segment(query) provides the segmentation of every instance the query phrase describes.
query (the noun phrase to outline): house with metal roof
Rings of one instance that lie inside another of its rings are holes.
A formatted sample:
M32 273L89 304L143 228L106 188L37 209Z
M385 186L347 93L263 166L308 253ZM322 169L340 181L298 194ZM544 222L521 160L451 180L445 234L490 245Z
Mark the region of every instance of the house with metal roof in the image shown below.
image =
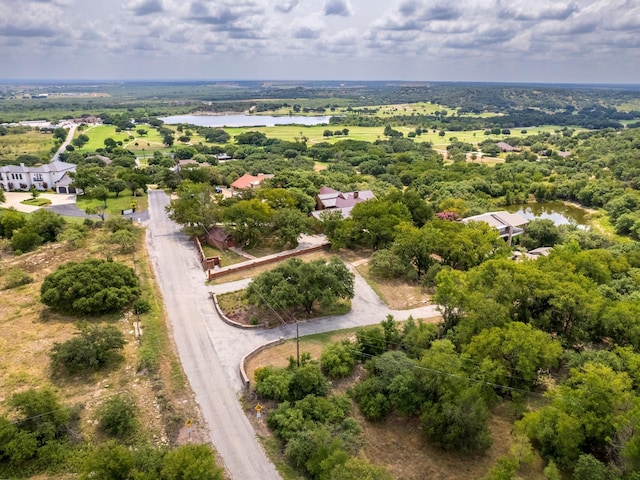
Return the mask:
M484 214L467 217L461 220L463 223L476 222L484 222L497 229L501 237L505 239L510 246L513 239L512 238L523 233L525 228L529 221L521 215L504 211L497 211L495 212L489 212Z

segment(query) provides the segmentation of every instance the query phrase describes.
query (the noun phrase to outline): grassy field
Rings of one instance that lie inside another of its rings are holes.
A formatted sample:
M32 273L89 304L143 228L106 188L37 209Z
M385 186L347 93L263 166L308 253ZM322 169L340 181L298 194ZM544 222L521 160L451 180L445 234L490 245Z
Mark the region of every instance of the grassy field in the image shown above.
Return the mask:
M14 393L30 388L53 387L64 405L81 407L79 411L78 434L86 441L94 444L106 440L97 427L97 410L106 399L116 394L125 393L134 397L139 408L139 429L134 437L136 442L148 444L164 444L178 441L180 429L187 418L194 418L192 437L197 442L206 440L206 431L200 423L197 405L192 397L169 338L162 301L153 278L150 261L145 250L142 231L137 232L139 241L136 253L123 255L108 240L107 234L101 230L91 230L85 247L72 251L63 244L49 244L33 252L19 256L4 255L0 262L0 285L4 286L6 272L17 267L32 277L33 283L0 292L0 326L4 334L0 337L0 398L5 399ZM88 258L106 258L109 254L114 260L132 267L140 278L144 298L151 304L151 312L141 315L143 335L141 341L135 338L133 324L135 319L131 311L88 319L94 324L112 325L121 330L127 339L123 361L104 370L73 375L53 376L50 368L49 353L55 342L64 342L74 335L76 323L86 319L52 312L39 301L39 292L43 279L63 264ZM144 357L146 364L153 361L157 368L153 371L139 368ZM80 449L74 455L81 459L84 450ZM0 406L0 415L6 412L4 402ZM77 478L59 475L54 478Z
M48 161L52 155L49 151L54 147L55 143L51 134L35 130L19 134L11 134L0 136L0 160L13 161L19 156L25 154L38 156Z
M107 201L106 213L109 215L121 215L121 210L131 209L134 204L137 211L146 210L148 206L148 200L146 195L133 197L131 194L130 190L125 190L116 198L114 193L111 193ZM79 209L85 210L89 207L97 207L105 204L100 200L94 199L79 195L76 200L76 204Z
M89 137L89 141L81 148L76 150L82 153L94 151L105 146L104 142L106 138L111 138L117 142L122 141L123 147L133 151L142 152L152 152L156 150L167 151L171 150L162 143L163 139L156 130L148 126L140 126L141 129L145 129L148 133L144 136L140 136L135 129L128 131L116 132L116 127L111 125L99 125L88 128L81 132L76 132L76 137L83 133Z
M232 137L231 144L235 136L250 131L257 131L263 133L270 138L276 138L293 142L306 138L309 146L322 142L335 143L345 139L359 140L370 142L386 139L383 133L385 127L367 127L331 125L304 126L300 125L280 125L265 127L231 127L223 129ZM78 152L90 152L100 148L104 148L104 139L109 138L123 142L123 146L141 155L148 155L155 151L168 152L183 144L176 141L173 148L166 147L162 142L162 138L155 129L145 126L140 127L148 130L148 134L142 137L138 135L136 131L115 133L115 126L103 125L90 128L84 131L89 137L89 142ZM474 144L490 138L497 142L508 136L502 135L484 136L484 130L452 131L445 131L445 136L440 136L438 131L428 130L419 137L414 137L416 142L431 142L435 148L446 148L454 139L465 142ZM509 136L518 137L557 130L559 126L540 126L526 129L528 133L522 134L520 129L514 129ZM348 136L323 136L325 130L337 131L347 127L349 131ZM193 132L190 143L194 144L201 143L206 144L205 139ZM394 127L406 136L415 129L409 127ZM175 132L176 138L180 136L181 132ZM130 140L129 135L135 137Z

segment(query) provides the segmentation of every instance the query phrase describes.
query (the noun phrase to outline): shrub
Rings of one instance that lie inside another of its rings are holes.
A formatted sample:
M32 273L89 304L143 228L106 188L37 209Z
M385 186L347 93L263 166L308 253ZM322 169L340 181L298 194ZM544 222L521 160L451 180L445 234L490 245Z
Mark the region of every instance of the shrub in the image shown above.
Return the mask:
M128 218L115 216L110 217L104 221L104 227L113 233L114 233L120 230L125 230L132 231L134 228L132 221Z
M131 268L119 263L93 259L89 259L78 263L72 262L63 265L55 272L46 277L41 287L41 299L44 304L56 310L64 311L74 314L94 315L117 311L129 304L140 295L140 290L137 277Z
M355 367L357 360L356 356L357 350L356 346L346 339L344 341L331 344L324 349L321 356L320 364L323 372L328 376L332 378L342 378L350 375Z
M289 395L289 385L291 378L291 370L269 366L256 369L254 377L256 383L255 390L257 394L264 398L279 401L283 401L287 399Z
M62 343L55 343L50 353L53 369L62 367L72 373L84 370L95 370L105 366L114 359L116 350L122 350L126 342L123 334L116 328L112 326L103 327L85 324L79 326L77 334L71 339Z
M4 289L10 289L25 285L33 282L33 278L21 269L19 268L13 268L8 271L5 275L5 280Z
M131 253L135 250L136 242L136 238L134 234L130 231L126 230L119 230L114 232L109 239L109 243L119 246L119 252L123 254Z
M117 395L106 400L99 410L99 426L105 433L122 439L126 439L134 432L137 425L137 415L138 409L134 399L128 396Z
M11 241L11 247L15 252L19 254L33 250L42 244L45 240L39 235L28 228L22 228L13 234Z
M405 264L399 256L387 249L382 249L373 253L369 262L369 271L374 277L383 278L401 278L407 275L411 268Z
M308 395L324 396L328 393L329 387L329 383L322 373L318 363L313 362L302 365L294 369L289 385L289 399L298 400L302 399Z
M135 314L142 314L147 313L151 310L151 306L149 302L145 300L142 299L135 301L133 306L133 310Z

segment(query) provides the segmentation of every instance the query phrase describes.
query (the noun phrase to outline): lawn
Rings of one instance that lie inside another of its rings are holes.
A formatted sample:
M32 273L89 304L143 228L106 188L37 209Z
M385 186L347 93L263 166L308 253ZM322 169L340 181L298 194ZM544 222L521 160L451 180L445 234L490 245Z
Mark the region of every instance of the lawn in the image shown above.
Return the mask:
M243 262L248 260L248 259L229 250L222 251L203 242L202 247L204 252L207 257L220 257L222 266L227 266Z
M44 206L48 205L52 203L51 200L44 198L31 198L24 200L20 203L27 205L36 206Z
M148 205L147 195L134 197L131 195L130 190L125 190L116 198L114 193L111 193L107 201L106 213L109 215L121 215L121 210L127 210L135 206L136 210L139 211L146 210ZM88 197L79 195L76 200L76 204L79 209L85 210L89 207L96 207L104 205L102 201L97 199L92 199Z
M138 128L128 131L116 132L116 127L112 125L97 125L75 133L77 138L80 134L85 134L89 137L89 141L81 148L75 149L81 153L88 152L92 152L105 146L104 142L107 138L111 138L117 142L122 141L123 147L133 151L142 153L147 152L152 152L156 150L167 151L171 150L163 144L163 139L157 130L147 125L142 125L138 127L147 131L147 135L141 136L136 132Z
M16 134L9 134L0 136L0 160L5 161L14 161L19 155L34 155L45 159L49 160L52 156L51 151L55 144L51 133L33 130L24 133Z

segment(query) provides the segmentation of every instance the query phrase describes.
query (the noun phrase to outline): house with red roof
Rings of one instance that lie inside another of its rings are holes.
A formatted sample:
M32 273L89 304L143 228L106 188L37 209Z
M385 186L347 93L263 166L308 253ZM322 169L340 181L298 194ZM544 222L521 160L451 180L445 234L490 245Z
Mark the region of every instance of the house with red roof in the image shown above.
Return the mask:
M262 181L267 180L265 179L273 178L274 174L264 174L260 173L256 176L246 173L231 184L232 190L236 191L241 190L254 189L258 187Z

